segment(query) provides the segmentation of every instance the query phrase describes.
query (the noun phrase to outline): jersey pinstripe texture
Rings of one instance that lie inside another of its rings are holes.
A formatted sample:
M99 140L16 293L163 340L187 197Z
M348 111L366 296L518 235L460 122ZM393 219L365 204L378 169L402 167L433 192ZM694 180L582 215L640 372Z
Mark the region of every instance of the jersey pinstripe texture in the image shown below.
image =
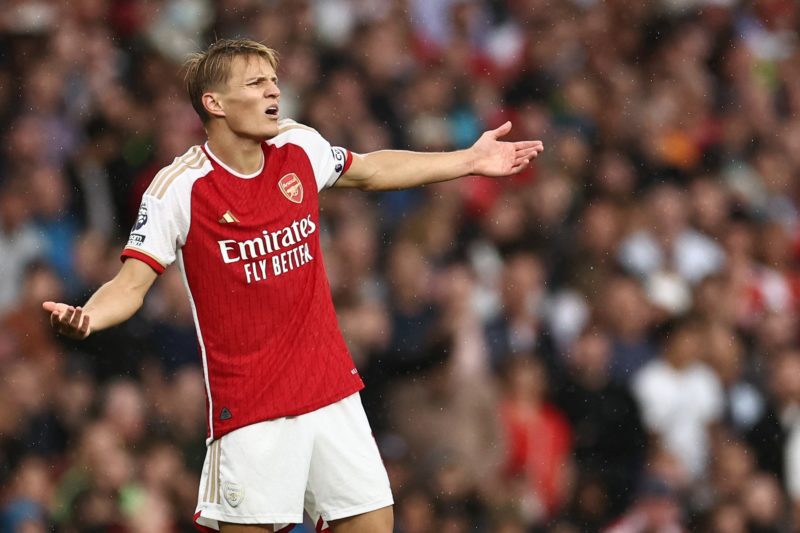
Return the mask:
M194 147L157 174L144 196L140 216L123 256L143 260L159 272L178 258L193 307L206 380L210 442L237 428L256 422L309 412L337 401L364 387L339 331L323 263L319 238L318 191L334 182L345 171L352 155L340 148L333 148L314 130L290 121L282 123L278 136L263 144L265 164L260 174L244 178L232 173L216 160L207 147ZM279 184L287 175L291 188Z

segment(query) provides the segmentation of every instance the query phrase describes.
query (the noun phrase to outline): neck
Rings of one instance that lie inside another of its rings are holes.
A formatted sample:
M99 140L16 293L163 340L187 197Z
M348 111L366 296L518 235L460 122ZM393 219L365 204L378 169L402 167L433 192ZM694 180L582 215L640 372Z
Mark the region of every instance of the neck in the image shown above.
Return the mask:
M227 166L240 174L251 174L257 172L262 166L264 157L260 141L237 136L228 130L222 131L208 131L208 145L212 153Z

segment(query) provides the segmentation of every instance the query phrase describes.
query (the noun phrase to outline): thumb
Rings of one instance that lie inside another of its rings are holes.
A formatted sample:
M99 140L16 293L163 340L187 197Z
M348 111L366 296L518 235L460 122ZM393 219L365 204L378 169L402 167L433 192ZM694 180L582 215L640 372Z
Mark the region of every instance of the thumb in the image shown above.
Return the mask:
M493 138L497 139L506 135L510 132L512 128L512 124L510 121L506 121L506 122L494 130L490 132Z

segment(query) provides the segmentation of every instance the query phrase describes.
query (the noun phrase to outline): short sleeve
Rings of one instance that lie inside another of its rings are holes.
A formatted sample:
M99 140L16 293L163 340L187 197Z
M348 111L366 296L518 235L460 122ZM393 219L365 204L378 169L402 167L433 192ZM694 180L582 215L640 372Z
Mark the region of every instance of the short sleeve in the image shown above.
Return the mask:
M288 143L296 144L304 150L312 166L318 191L333 186L336 182L349 168L352 163L353 155L349 150L337 146L333 146L314 129L285 118L280 122L278 135L267 143L278 147Z
M320 190L333 186L336 182L349 168L353 160L353 156L351 152L344 148L335 146L331 147L332 161L332 167L328 176L328 179L323 186L319 187Z
M181 233L180 212L174 195L170 194L160 199L150 195L143 196L136 221L131 230L128 241L122 253L122 261L132 257L144 262L160 275L176 258L177 248Z

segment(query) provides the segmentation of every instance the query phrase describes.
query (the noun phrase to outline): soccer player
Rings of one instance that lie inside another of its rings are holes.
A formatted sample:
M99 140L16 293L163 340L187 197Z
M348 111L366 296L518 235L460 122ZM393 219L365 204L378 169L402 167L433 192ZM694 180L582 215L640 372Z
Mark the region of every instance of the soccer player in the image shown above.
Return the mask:
M401 189L470 175L505 176L521 171L543 148L541 141L499 142L511 129L510 122L486 133L469 149L447 153L381 151L360 155L330 144L313 129L279 117L280 96L274 51L259 43L243 40L220 40L186 62L186 84L191 102L204 124L208 140L203 146L193 146L156 175L144 196L117 275L95 292L83 307L45 301L53 327L63 335L78 339L125 321L138 310L157 275L177 260L190 299L204 371L208 414L207 453L200 486L195 521L200 529L235 533L288 531L301 520L305 508L316 522L318 531L327 526L335 533L391 533L393 525L392 498L388 480L359 397L363 385L339 331L321 255L319 236L318 192L329 187L353 187L365 190Z

